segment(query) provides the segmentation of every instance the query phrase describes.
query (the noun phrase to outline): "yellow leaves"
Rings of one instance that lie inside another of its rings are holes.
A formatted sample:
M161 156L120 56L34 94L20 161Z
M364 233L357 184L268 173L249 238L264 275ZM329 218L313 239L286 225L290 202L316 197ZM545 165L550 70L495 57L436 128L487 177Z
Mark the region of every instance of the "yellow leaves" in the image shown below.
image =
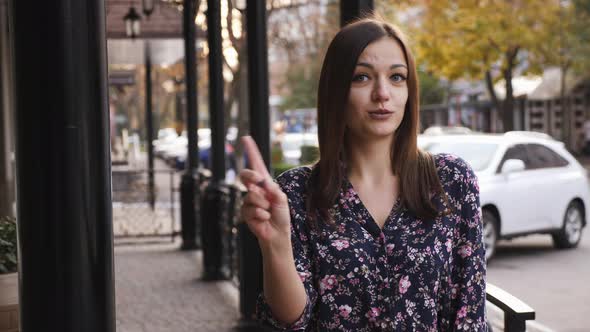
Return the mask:
M558 5L558 0L543 1L531 0L440 0L433 1L423 0L414 2L421 10L420 20L411 23L410 34L416 42L416 53L418 62L427 64L430 69L451 79L461 77L482 78L484 73L494 64L502 63L507 55L518 49L532 52L536 46L547 38L547 27L555 24Z

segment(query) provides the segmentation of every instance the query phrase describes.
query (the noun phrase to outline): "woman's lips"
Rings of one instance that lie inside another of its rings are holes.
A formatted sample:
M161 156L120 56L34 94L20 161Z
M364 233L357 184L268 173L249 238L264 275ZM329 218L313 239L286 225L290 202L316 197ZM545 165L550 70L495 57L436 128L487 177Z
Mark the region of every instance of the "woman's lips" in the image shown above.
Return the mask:
M380 109L381 110L371 111L369 112L369 116L371 119L378 120L385 120L390 118L393 114L393 112L392 111Z

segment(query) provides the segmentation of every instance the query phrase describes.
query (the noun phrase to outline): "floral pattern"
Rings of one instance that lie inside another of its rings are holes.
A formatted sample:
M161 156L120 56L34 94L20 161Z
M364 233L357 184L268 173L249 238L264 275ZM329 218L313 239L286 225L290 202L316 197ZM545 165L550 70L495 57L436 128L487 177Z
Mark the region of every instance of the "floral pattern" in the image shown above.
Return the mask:
M306 183L312 170L308 167L295 168L282 174L276 180L288 197L292 222L292 240L296 267L307 292L307 305L300 318L288 327L275 320L261 293L257 308L258 318L266 325L282 331L486 331L485 308L485 254L482 242L482 227L477 178L469 165L458 157L447 154L434 155L439 177L447 195L451 213L438 217L434 220L420 220L402 206L398 199L382 229L375 222L348 180L344 179L338 202L332 211L336 225L322 225L310 228L305 213ZM440 196L434 196L433 200L441 209L445 204Z

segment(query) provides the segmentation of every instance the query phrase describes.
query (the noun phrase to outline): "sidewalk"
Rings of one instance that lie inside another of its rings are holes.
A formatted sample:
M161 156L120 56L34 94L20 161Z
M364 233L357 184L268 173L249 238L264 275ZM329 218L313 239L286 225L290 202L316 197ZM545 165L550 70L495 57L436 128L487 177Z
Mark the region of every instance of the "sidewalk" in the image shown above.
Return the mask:
M116 324L118 332L236 332L259 331L251 328L237 327L239 316L238 306L239 300L238 290L233 283L225 281L219 282L205 282L200 280L202 259L201 251L179 251L179 243L159 244L120 246L115 247ZM488 306L488 318L496 332L502 331L503 315L496 307ZM536 322L528 322L527 331L540 332L549 331Z
M239 316L238 305L239 294L237 288L231 282L205 282L200 280L201 272L201 251L179 251L179 243L175 244L142 245L119 247L115 247L116 326L118 332L235 332Z

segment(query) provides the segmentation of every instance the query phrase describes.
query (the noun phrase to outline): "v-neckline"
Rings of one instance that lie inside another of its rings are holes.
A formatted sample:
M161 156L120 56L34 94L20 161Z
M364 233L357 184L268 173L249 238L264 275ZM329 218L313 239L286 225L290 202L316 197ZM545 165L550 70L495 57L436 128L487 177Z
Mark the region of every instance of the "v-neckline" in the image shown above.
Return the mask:
M373 235L378 236L383 230L399 209L401 204L401 195L398 195L389 213L384 221L383 226L380 227L377 221L366 206L359 195L351 181L345 175L344 180L348 187L347 190L351 190L358 203L360 207L369 218L369 222L367 223L368 229Z

